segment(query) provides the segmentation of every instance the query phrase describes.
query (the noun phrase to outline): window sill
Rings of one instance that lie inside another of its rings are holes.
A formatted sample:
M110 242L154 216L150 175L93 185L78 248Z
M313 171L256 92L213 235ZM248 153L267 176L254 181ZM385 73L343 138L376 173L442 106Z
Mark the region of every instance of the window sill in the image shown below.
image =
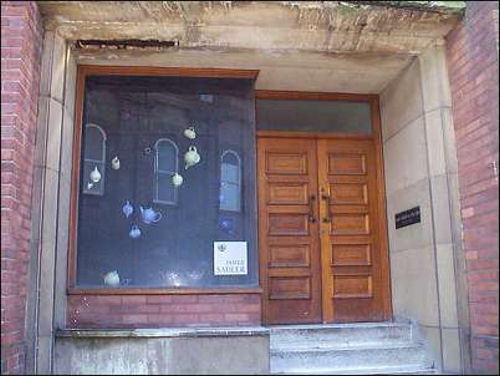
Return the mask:
M185 288L181 289L163 288L87 288L69 287L67 291L67 295L180 295L197 294L201 295L206 294L261 294L264 290L260 287L229 287L207 288Z

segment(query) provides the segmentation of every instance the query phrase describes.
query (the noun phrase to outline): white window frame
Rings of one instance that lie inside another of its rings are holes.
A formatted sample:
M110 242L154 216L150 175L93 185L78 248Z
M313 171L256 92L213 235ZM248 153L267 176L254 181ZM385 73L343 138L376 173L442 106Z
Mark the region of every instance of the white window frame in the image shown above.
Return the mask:
M159 138L154 145L155 152L154 171L154 195L153 202L158 203L170 205L177 205L178 197L178 187L172 184L174 191L174 201L159 200L158 196L159 185L158 183L160 174L169 174L171 177L177 173L179 169L179 149L175 142L169 138ZM175 151L175 171L161 170L159 168L159 150L158 146L161 142L165 142L171 144Z

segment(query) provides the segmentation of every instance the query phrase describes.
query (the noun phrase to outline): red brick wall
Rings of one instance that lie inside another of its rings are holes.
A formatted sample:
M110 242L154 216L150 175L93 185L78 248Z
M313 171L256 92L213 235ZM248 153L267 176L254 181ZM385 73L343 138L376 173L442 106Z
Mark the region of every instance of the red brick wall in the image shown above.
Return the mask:
M469 310L471 326L471 356L473 372L498 373L498 280L499 276L498 183L498 168L499 155L498 132L499 127L498 118L498 2L467 2L465 17L463 21L448 37L447 54L453 105L453 116L456 140L463 227L463 244L465 253L469 300Z
M26 349L25 334L26 291L30 240L30 226L31 196L36 128L37 105L39 89L42 32L41 18L35 2L2 1L1 6L1 283L1 373L24 373Z
M67 324L69 328L126 328L169 327L193 325L217 325L221 326L240 325L259 325L261 321L261 313L260 294L224 294L222 295L100 295L73 295L68 297L68 307Z

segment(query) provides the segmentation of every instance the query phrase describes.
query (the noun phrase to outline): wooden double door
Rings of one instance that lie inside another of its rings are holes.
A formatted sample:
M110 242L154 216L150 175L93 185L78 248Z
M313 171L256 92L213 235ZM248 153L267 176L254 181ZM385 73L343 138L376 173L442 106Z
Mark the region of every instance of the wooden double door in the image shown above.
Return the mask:
M261 283L264 289L263 320L268 324L377 321L390 318L387 251L384 237L382 195L379 188L381 175L377 169L376 152L373 139L306 138L266 138L258 138L259 204L259 242Z

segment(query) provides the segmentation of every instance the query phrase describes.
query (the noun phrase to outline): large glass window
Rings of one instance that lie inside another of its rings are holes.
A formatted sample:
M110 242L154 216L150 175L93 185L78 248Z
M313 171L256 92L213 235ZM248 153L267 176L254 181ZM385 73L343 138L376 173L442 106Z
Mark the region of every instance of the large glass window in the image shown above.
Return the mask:
M83 126L76 250L76 285L80 288L122 288L147 287L170 288L245 286L258 286L258 269L256 235L255 172L255 145L253 80L243 79L164 77L87 76L85 87L83 123L96 126ZM98 178L92 172L96 166L102 178L90 188L99 190L100 194L88 194L88 185ZM231 257L238 258L237 268L231 268Z

